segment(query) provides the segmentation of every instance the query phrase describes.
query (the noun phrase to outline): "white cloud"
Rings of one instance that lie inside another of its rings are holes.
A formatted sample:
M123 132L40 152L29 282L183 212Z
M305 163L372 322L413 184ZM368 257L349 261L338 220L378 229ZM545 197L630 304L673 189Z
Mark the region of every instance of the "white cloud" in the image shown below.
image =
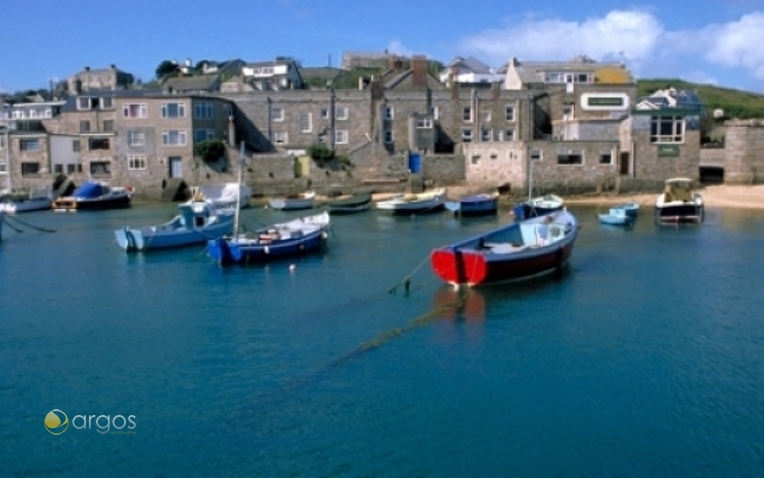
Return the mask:
M404 44L398 40L393 40L387 45L386 50L390 53L402 56L411 56L414 52L408 48Z
M726 67L741 68L750 71L753 76L759 79L764 79L764 51L761 47L764 42L764 13L753 13L744 16L738 21L717 26L715 25L707 27L704 32L709 39L709 48L704 56L707 61Z
M502 64L513 57L530 61L565 60L582 53L595 59L623 57L630 60L640 60L648 57L655 48L663 32L663 27L651 14L637 10L615 10L600 18L590 18L580 22L551 19L538 20L532 15L515 24L510 24L506 28L485 31L461 40L460 49L479 57L495 65Z

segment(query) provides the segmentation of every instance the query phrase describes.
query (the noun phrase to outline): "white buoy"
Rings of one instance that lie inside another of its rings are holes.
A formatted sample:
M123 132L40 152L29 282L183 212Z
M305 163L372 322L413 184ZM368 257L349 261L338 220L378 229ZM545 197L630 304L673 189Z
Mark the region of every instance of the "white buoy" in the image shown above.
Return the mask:
M291 264L289 267L290 272L293 272L296 268L295 264Z

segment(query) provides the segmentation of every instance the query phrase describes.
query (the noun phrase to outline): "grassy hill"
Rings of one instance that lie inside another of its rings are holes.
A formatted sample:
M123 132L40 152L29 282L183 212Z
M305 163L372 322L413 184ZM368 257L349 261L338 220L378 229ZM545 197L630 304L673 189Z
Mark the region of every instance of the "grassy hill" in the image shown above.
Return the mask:
M672 87L677 89L694 90L700 97L709 112L719 108L725 112L725 117L741 119L764 118L764 95L712 85L698 84L676 79L642 79L637 81L637 96L641 98L649 95L657 90Z

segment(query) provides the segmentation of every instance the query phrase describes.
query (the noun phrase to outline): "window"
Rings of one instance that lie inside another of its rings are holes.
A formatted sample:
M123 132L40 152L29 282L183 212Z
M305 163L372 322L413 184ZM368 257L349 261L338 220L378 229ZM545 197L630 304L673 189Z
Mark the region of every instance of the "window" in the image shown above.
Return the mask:
M394 135L392 130L386 130L384 134L384 142L388 144L390 144L394 142Z
M80 152L81 150L81 145L80 140L73 140L72 143L72 152Z
M106 132L113 132L114 130L114 124L113 120L104 120L103 125L103 131Z
M304 133L311 132L312 130L312 117L311 113L305 112L300 112L298 121L299 125L299 130Z
M322 119L329 119L329 110L326 108L322 108L320 114Z
M383 118L386 120L393 120L394 118L394 108L391 106L385 106L383 112Z
M498 152L494 150L490 150L489 152L489 156L491 160L495 160L498 159Z
M650 143L680 143L684 141L684 118L680 116L653 116L651 119L651 126Z
M479 154L475 154L470 157L471 164L475 165L479 163L481 159L481 156Z
M21 162L21 172L22 176L35 175L39 174L40 164L36 162Z
M579 152L558 152L557 157L557 165L579 165L583 163L583 155Z
M93 99L94 98L88 97L80 97L78 98L77 99L77 109L80 110L88 110L92 109Z
M186 130L167 130L162 132L162 144L166 146L182 146L186 145Z
M468 106L464 107L463 106L462 114L462 118L464 122L471 122L473 121L472 114L472 108Z
M481 128L481 140L482 142L486 142L491 141L492 135L492 130L490 129L485 128Z
M55 164L54 167L54 173L57 174L63 174L64 170L63 165L61 164Z
M531 150L530 153L530 160L535 161L540 161L543 159L543 155L541 150Z
M338 120L347 120L348 118L348 108L344 106L339 106L335 107L335 118Z
M492 116L491 112L483 112L482 115L482 121L483 123L487 123L491 121Z
M573 105L567 104L563 106L563 119L572 119L573 117Z
M136 131L128 131L127 135L128 147L137 147L144 146L145 142L145 135L143 131Z
M100 99L100 105L101 109L113 109L113 98L109 97L103 97L101 98Z
M195 142L199 142L214 139L215 137L215 131L212 129L196 129L194 132L194 138Z
M89 138L89 150L108 150L110 147L109 142L109 138Z
M600 152L599 159L600 164L612 164L612 153L609 151L602 151L604 152Z
M506 106L505 109L505 120L509 122L514 121L515 121L515 110L514 106Z
M66 173L68 174L72 174L76 172L81 173L82 173L82 165L80 164L67 164L66 167Z
M5 149L5 137L4 135L0 135L0 149Z
M336 145L337 144L347 144L349 141L349 135L347 130L335 130L335 134L334 136Z
M287 132L283 131L274 131L273 134L273 143L276 144L287 144L288 137Z
M431 119L427 118L421 118L416 120L416 128L419 129L432 129L433 125Z
M514 141L515 139L515 135L514 130L505 130L504 137L505 141Z
M466 143L471 142L472 142L473 137L473 133L471 129L469 128L466 128L462 129L462 141Z
M493 141L501 141L502 139L502 132L498 130L495 130L493 136Z
M94 176L111 176L110 166L110 162L106 161L94 161L90 163L90 174Z
M147 118L148 114L148 109L146 104L124 104L123 107L123 113L124 117L130 119L143 118Z
M282 107L272 107L272 117L273 121L283 121L284 119L284 111Z
M90 131L90 121L88 120L81 120L80 123L80 133L89 133Z
M195 118L204 119L208 119L213 117L213 107L212 103L208 102L194 102L194 114Z
M439 118L439 110L437 106L431 106L430 109L430 113L433 117L434 120L438 120Z
M146 170L147 168L146 155L127 155L128 170L132 171L137 170Z
M186 116L185 111L186 106L185 103L179 102L173 102L171 103L162 103L161 110L161 114L162 118L183 118Z
M19 139L19 150L22 151L34 152L40 150L40 142L38 138L31 139Z

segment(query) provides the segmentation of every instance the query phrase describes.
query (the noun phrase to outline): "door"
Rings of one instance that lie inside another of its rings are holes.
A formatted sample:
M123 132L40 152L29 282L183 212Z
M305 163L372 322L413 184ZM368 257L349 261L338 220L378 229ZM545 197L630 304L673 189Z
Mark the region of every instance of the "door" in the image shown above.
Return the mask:
M182 178L183 174L182 159L181 157L168 157L169 175L170 178Z
M619 159L619 174L624 175L629 175L629 152L621 152Z

